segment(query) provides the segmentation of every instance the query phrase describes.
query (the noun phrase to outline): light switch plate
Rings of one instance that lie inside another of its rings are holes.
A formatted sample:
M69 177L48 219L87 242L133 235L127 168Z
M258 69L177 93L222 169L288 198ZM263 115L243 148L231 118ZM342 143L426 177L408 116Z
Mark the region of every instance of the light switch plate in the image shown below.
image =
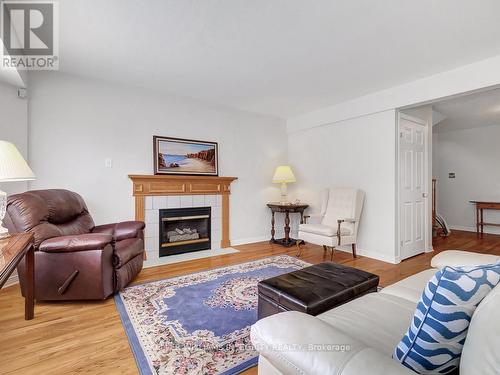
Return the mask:
M108 168L112 168L113 166L113 162L111 158L106 158L105 161L105 167Z

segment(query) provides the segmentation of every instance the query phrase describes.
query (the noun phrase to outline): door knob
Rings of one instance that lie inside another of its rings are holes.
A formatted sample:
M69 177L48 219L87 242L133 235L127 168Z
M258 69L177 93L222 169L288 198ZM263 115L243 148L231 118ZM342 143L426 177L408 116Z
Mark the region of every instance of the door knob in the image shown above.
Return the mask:
M426 193L422 193L422 197L425 198L429 197L428 196L428 194Z

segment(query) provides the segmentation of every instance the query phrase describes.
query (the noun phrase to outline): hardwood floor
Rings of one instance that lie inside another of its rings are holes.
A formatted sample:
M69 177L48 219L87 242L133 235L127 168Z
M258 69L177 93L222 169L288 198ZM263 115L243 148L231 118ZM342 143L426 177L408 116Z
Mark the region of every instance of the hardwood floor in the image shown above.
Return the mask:
M0 291L0 374L58 374L81 373L104 374L134 374L138 373L124 330L112 299L96 302L37 303L35 309L35 320L24 321L24 301L20 294L19 287L16 285ZM336 252L334 261L378 274L381 278L381 285L387 285L425 269L429 268L431 257L440 251L450 249L459 249L500 255L500 235L485 235L480 239L473 233L456 231L449 238L439 238L434 242L435 252L417 256L395 265L363 257L354 260L349 253ZM241 253L220 256L142 270L137 282L160 279L209 269L284 253L295 255L295 249L288 249L262 242L236 247ZM323 262L323 251L319 246L306 245L300 259L313 263ZM257 374L256 367L245 372L246 375Z

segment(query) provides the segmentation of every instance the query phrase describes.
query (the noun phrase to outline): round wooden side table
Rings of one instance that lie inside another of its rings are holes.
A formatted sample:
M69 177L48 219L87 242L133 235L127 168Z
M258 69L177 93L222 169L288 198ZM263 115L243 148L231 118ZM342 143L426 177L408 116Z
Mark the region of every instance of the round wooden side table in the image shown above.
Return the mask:
M297 240L290 237L290 213L300 213L300 223L302 224L304 221L304 213L305 209L310 205L306 204L294 204L272 203L268 203L267 205L271 210L272 215L271 222L271 238L270 243L279 244L283 246L288 247L296 245ZM285 223L284 230L285 238L275 239L275 213L285 213Z

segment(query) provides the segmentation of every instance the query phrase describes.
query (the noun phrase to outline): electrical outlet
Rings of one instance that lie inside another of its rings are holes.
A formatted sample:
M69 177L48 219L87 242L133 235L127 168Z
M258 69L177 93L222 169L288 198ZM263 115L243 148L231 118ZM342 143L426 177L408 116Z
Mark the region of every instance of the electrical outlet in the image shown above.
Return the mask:
M454 179L456 177L454 172L449 172L449 177L450 179Z
M105 161L105 167L108 168L112 168L113 166L113 162L111 158L106 158Z

